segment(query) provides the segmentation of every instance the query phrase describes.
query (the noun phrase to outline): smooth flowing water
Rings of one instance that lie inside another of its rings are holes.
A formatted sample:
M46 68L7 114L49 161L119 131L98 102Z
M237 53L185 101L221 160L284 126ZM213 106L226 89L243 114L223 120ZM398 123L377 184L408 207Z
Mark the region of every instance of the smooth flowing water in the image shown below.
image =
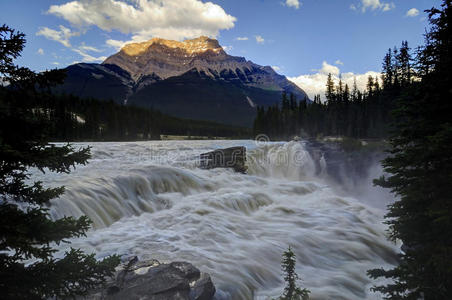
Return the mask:
M37 178L52 186L65 185L67 191L61 198L53 200L50 209L53 218L87 215L95 225L86 238L74 239L70 246L97 253L99 258L115 253L128 257L136 255L143 259L153 258L162 261L188 261L211 275L217 288L217 298L222 299L265 299L280 295L284 285L280 264L282 254L290 244L297 256L297 271L302 279L302 285L311 290L311 299L380 299L380 295L369 292L373 283L366 275L366 270L374 267L389 266L395 263L398 246L386 241L385 227L382 223L384 211L361 200L345 196L329 186L324 178L326 165L324 159L316 163L301 142L256 144L252 141L155 141L122 143L92 143L92 157L88 165L79 167L69 175L35 173ZM240 145L247 146L248 174L240 174L228 169L203 170L199 168L198 154L211 150ZM62 251L69 245L60 245Z

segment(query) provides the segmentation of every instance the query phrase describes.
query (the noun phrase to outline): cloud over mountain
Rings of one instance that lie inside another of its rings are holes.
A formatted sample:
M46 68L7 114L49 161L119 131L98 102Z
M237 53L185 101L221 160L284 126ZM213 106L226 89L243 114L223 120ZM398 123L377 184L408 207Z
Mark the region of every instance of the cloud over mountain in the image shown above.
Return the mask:
M63 18L73 26L83 28L94 26L106 31L116 30L126 34L132 34L132 40L136 42L150 39L152 37L158 37L179 40L186 38L192 38L203 35L216 37L220 30L233 28L236 18L226 13L222 7L213 3L196 0L168 0L164 1L150 0L122 1L116 0L78 0L59 5L51 5L47 13Z

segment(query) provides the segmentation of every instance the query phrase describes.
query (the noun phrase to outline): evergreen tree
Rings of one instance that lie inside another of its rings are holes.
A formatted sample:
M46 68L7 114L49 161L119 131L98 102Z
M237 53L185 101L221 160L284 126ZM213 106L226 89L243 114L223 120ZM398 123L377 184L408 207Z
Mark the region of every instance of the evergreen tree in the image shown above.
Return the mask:
M343 101L347 104L350 100L350 90L348 84L345 84L345 86L343 96Z
M374 93L374 78L370 75L368 76L367 89L368 97L372 97Z
M392 147L391 156L384 160L383 164L390 177L380 178L376 183L384 187L390 188L399 198L395 203L389 206L389 212L386 217L392 239L403 241L403 252L400 256L399 265L390 270L377 269L369 271L371 278L384 277L393 279L393 283L373 288L385 295L387 299L424 299L429 300L452 299L452 131L452 94L451 90L452 74L452 31L450 26L452 21L452 7L451 0L443 0L442 9L433 8L428 10L431 29L426 35L426 44L422 47L419 64L423 70L421 80L405 90L401 96L396 114L395 133L391 140Z
M336 99L340 102L344 101L343 100L344 86L342 81L342 77L341 79L340 77L338 85L336 89L337 94L336 95Z
M352 94L352 101L356 102L355 101L357 100L359 91L357 86L356 77L354 77L353 87Z
M328 75L326 86L326 90L325 94L327 101L332 102L334 101L334 92L335 88L334 87L334 82L332 78L332 74L330 72Z
M305 288L301 288L297 286L297 280L299 280L299 277L295 270L296 261L296 257L291 248L290 247L283 253L283 257L281 265L284 273L284 279L286 283L286 287L285 287L283 295L278 300L308 300L310 291Z
M378 94L380 91L380 85L379 81L378 76L375 76L374 83L374 89L376 94Z
M93 255L87 255L79 250L71 249L60 259L56 259L52 256L56 251L51 244L65 242L70 238L83 236L91 224L87 217L76 218L68 217L51 221L48 210L49 201L65 192L63 188L44 188L41 182L27 183L30 178L29 168L33 167L41 171L62 172L66 173L77 164L85 164L89 156L89 147L77 150L70 145L56 146L47 142L46 132L51 127L48 118L36 117L36 102L43 102L52 83L61 79L61 71L52 71L36 74L28 69L14 65L13 60L19 56L24 47L25 39L23 33L18 33L4 24L0 29L0 76L9 83L9 87L0 89L0 269L0 287L2 299L47 299L53 297L66 297L85 294L89 290L104 282L106 276L112 275L115 267L119 262L119 257L113 256L97 262ZM41 112L40 116L47 115Z
M410 48L408 47L408 43L407 41L403 41L397 57L399 69L398 71L399 73L400 83L402 87L404 87L408 86L411 82L412 72L412 68L411 63L412 59L410 53Z
M393 66L392 61L393 63L392 54L392 50L390 47L387 53L384 58L383 63L382 74L383 72L383 87L387 89L391 88L393 84Z
M287 97L287 93L285 92L283 92L282 95L281 109L284 111L288 110L289 108L290 110L290 106L289 99Z

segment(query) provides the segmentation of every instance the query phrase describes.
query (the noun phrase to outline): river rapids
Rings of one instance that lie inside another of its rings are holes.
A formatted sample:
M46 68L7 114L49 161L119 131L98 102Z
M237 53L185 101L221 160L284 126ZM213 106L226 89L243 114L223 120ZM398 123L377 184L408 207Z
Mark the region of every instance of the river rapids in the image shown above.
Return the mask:
M218 299L270 299L281 294L284 285L280 263L282 254L290 244L297 257L297 272L302 280L300 284L311 291L310 299L381 299L381 295L370 292L371 285L377 284L367 277L366 270L376 267L389 267L395 264L398 246L386 240L386 227L382 223L385 211L379 205L371 205L359 197L347 195L331 185L325 178L327 163L323 157L315 161L303 142L275 143L256 143L252 141L150 141L152 142L90 143L92 158L86 166L79 166L70 174L34 173L34 178L50 186L66 186L66 194L51 202L50 211L52 218L87 215L93 222L93 227L84 238L72 239L70 245L62 244L58 246L62 253L69 247L80 248L101 258L115 253L127 258L136 255L141 259L156 259L162 262L187 261L211 275L216 286ZM247 147L248 174L235 173L232 169L218 169L204 170L199 168L199 154L216 149L240 145ZM81 148L87 144L74 144Z

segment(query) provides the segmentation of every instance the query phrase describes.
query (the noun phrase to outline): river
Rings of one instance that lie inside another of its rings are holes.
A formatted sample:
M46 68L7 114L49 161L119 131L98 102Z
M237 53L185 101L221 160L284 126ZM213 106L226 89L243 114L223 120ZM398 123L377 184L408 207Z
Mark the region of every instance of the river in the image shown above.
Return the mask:
M275 143L256 143L252 141L151 141L147 142L90 143L92 158L86 166L78 166L71 174L34 173L34 177L51 186L66 185L66 193L61 197L53 200L49 210L53 218L87 215L94 223L86 237L71 240L71 247L80 248L101 258L116 253L126 257L136 255L141 259L156 259L162 262L175 261L188 261L211 275L217 288L217 299L266 299L280 295L284 286L280 264L282 254L290 244L297 257L297 272L302 280L301 285L311 290L311 299L381 299L380 295L370 292L370 288L374 283L366 275L366 270L376 267L388 267L396 264L396 254L400 246L386 240L386 227L383 223L384 205L373 205L364 197L348 195L326 180L327 164L324 157L315 160L308 151L304 142ZM240 174L228 169L199 169L198 154L215 149L240 145L247 147L248 174ZM61 244L58 248L63 252L69 245ZM74 146L79 147L88 145L81 143Z

